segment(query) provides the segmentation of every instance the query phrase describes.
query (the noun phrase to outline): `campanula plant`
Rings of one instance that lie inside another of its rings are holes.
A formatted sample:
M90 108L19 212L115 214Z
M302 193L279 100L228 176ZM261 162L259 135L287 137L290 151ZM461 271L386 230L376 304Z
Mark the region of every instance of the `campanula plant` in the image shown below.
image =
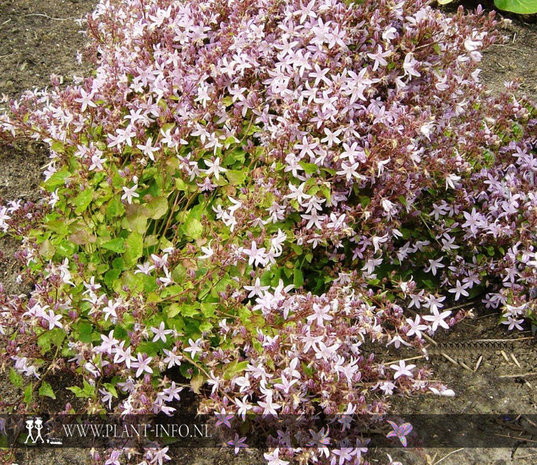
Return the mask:
M507 329L523 328L524 318L534 318L537 283L536 111L531 102L515 95L513 83L498 98L487 94L478 76L483 49L495 40L493 15L457 13L449 17L422 1L373 0L349 5L337 0L123 0L102 0L86 21L95 72L62 89L55 81L50 89L27 92L0 117L0 136L6 143L19 138L37 139L51 147L39 203L7 199L0 208L0 231L20 241L21 280L33 286L28 296L0 292L1 358L13 382L25 391L18 409L32 412L40 397L57 397L50 380L59 370L75 374L70 390L91 413L175 413L185 387L199 393L199 411L253 420L256 415L331 415L336 426L311 432L310 447L298 449L296 439L282 430L265 456L269 463L366 463L367 445L352 435L351 415L388 412L393 394L453 395L422 362L384 364L375 354L375 347L424 347L425 339L454 325L470 312L451 307L473 298L501 311ZM161 463L169 458L168 449L146 449L143 463ZM231 436L228 442L238 454L246 444L242 436ZM129 450L117 450L112 456L137 463ZM330 447L342 438L346 445Z

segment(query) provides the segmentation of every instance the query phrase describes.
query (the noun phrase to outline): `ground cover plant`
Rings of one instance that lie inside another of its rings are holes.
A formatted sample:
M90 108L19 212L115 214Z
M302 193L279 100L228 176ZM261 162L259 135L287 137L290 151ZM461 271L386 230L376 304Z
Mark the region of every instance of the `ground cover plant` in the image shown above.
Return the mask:
M12 365L11 380L25 389L24 403L12 407L33 411L39 396L56 397L49 378L59 370L78 374L71 391L86 403L88 412L171 413L178 407L185 377L202 398L200 411L237 414L309 415L321 411L328 415L387 412L391 395L419 391L451 396L451 391L429 377L428 367L401 362L386 367L376 360L371 344L423 348L424 338L463 319L466 313L445 308L464 299L484 298L488 306L502 309L508 329L518 328L534 315L536 274L535 111L531 104L508 94L495 98L485 95L477 76L481 49L493 41L492 20L479 14L448 17L422 2L371 1L359 5L336 2L208 2L101 2L88 21L96 73L73 86L26 93L1 120L3 141L28 137L48 143L52 151L41 203L11 202L0 207L0 229L21 241L22 279L34 285L29 296L1 294L3 362ZM309 447L296 448L299 437L277 437L266 455L268 462L360 463L367 446L349 434L346 418L309 439ZM168 450L151 448L144 451L147 463L164 462ZM132 452L123 449L100 461L114 463ZM244 442L238 436L231 445L239 452Z

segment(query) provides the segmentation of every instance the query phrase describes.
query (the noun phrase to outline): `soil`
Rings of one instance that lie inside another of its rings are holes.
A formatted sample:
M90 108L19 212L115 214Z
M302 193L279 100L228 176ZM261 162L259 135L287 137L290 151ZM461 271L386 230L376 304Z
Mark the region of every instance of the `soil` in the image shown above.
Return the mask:
M33 0L0 0L0 96L4 94L14 98L28 89L47 87L51 73L63 75L65 84L72 81L73 75L87 72L87 68L79 66L75 59L76 52L83 49L85 38L80 32L81 26L75 21L91 11L95 4L95 0L41 0L37 2ZM0 196L4 201L17 199L34 200L38 198L38 186L41 180L41 168L47 159L47 152L43 147L33 143L20 145L16 147L0 145ZM0 259L3 263L0 267L0 281L9 292L21 292L25 290L15 282L20 268L12 256L16 249L16 242L1 238L0 243Z
M498 92L504 89L504 81L516 81L520 83L520 91L531 97L535 103L537 99L537 54L535 48L537 41L537 22L533 21L529 23L522 19L507 19L501 30L506 40L503 44L493 44L484 54L481 77L491 91Z
M76 63L75 54L84 47L84 38L76 21L94 8L95 0L0 0L0 93L15 97L27 89L47 86L51 73L63 75L66 83L72 81L73 76L89 71ZM537 351L536 343L516 342L501 351L467 351L449 355L454 361L438 356L431 357L428 364L434 371L436 377L456 392L456 397L450 398L426 395L395 399L393 409L399 413L537 413L537 378L526 373L533 372ZM520 80L520 90L537 101L537 24L514 18L501 29L508 39L506 43L492 46L484 55L482 78L492 92L501 92L504 81ZM41 169L46 160L46 151L39 145L31 144L14 147L0 145L0 196L4 201L15 199L36 200ZM490 449L453 450L441 449L392 449L384 451L406 464L443 465L527 465L536 463L537 449ZM230 451L215 449L181 449L174 451L172 464L201 465L244 465L265 463L258 450L242 451L237 457ZM437 338L439 342L479 339L518 338L529 334L511 333L498 324L498 315L479 313L476 319L463 322L453 330ZM87 451L82 449L18 450L17 460L20 465L89 464ZM28 290L15 282L20 267L11 257L17 246L14 240L0 239L0 280L10 292L22 293ZM4 377L0 379L0 398L14 401L19 393ZM384 463L383 454L372 453L372 463ZM387 353L386 362L401 358L399 353ZM66 386L66 380L58 377L58 386ZM481 355L482 359L478 368L474 371Z
M402 415L415 413L436 414L493 414L502 415L508 413L537 414L537 378L535 374L535 361L537 357L537 340L531 337L531 330L511 332L504 326L498 324L498 314L483 311L478 309L475 319L464 320L449 332L435 334L435 342L446 345L465 346L464 342L476 340L512 340L512 343L505 342L489 343L490 347L463 348L443 351L451 360L440 354L431 357L425 365L432 369L436 378L455 391L455 397L444 397L432 395L420 395L402 398L394 401L393 406L394 413ZM505 465L509 464L524 465L536 464L537 448L526 448L513 449L503 448L469 448L458 451L440 462L444 465ZM395 453L388 451L393 457L397 455L405 465L431 465L436 462L431 458L436 454L436 461L455 451L451 449L426 449L422 452L398 449ZM392 361L404 357L394 351L386 360ZM423 367L424 359L411 362Z

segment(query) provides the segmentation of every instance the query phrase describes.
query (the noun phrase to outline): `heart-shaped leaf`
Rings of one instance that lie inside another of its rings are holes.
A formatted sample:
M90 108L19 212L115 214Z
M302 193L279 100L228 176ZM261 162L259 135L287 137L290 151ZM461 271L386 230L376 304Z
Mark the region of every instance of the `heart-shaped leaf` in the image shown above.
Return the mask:
M502 10L520 14L533 14L537 13L537 0L494 0L494 3L497 8Z

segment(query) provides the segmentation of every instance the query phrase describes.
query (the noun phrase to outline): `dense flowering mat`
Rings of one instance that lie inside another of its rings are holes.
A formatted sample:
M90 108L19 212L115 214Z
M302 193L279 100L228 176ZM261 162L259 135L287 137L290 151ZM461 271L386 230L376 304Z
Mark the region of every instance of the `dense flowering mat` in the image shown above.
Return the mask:
M51 149L40 203L9 202L0 207L0 231L21 240L22 279L34 285L29 296L0 294L3 361L12 365L11 380L25 391L18 413L34 411L38 397L57 397L50 380L57 371L74 373L72 391L88 413L174 414L186 385L200 396L199 412L217 413L220 426L239 416L253 428L257 416L305 417L306 445L283 427L268 443L268 463L363 463L367 439L353 432L353 415L388 413L391 395L418 392L453 396L452 390L430 378L428 367L401 360L385 366L374 355L385 346L413 346L422 351L426 338L461 321L467 313L449 306L465 299L482 299L488 307L501 309L508 329L521 328L525 318L534 318L537 277L536 111L531 103L508 92L500 97L488 97L479 81L480 51L494 40L493 19L478 13L448 16L420 1L373 0L350 5L337 1L212 1L128 0L102 1L88 19L94 74L64 89L55 77L49 90L28 92L0 117L0 136L6 143L25 136L47 143ZM167 448L149 447L144 451L147 464L167 461ZM385 431L401 441L409 427L393 424ZM333 423L314 430L314 417L322 411ZM229 443L238 452L246 443L238 433ZM116 463L128 450L115 450L107 463Z

